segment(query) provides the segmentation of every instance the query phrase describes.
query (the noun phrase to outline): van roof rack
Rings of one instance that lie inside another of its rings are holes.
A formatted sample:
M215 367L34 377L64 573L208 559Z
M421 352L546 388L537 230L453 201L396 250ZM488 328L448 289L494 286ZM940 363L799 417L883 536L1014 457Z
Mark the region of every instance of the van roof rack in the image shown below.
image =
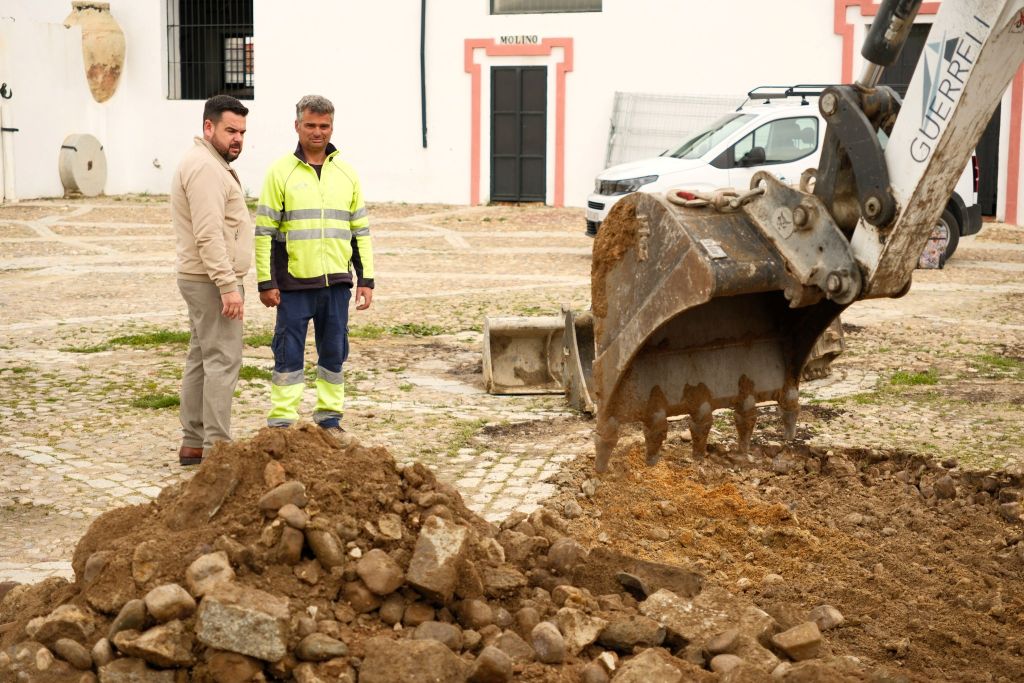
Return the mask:
M747 99L739 106L740 110L748 101L763 100L763 104L769 104L772 100L799 97L802 105L808 105L806 97L817 97L832 84L798 84L789 86L781 85L765 85L756 87L747 93Z

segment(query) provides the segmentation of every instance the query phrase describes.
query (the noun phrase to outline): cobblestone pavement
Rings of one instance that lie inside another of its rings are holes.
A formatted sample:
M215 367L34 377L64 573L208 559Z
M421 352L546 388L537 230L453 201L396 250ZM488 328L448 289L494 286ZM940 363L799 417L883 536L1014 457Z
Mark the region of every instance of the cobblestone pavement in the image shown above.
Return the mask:
M188 319L173 278L174 247L165 197L128 197L85 200L26 202L0 209L0 392L0 580L33 581L52 575L68 576L75 542L95 516L115 506L149 502L166 486L192 475L178 466L175 455L180 439L175 399L183 361ZM461 489L470 508L495 521L515 510L529 511L551 494L562 463L591 452L590 422L568 409L560 396L496 397L484 393L481 376L481 331L484 315L551 315L564 302L583 309L589 302L590 241L583 235L580 209L382 205L372 208L379 288L370 312L352 312L352 355L346 367L348 398L345 424L364 444L386 446L400 463L422 460ZM234 435L245 438L263 426L269 388L271 312L258 304L253 275L249 275L245 359L234 408ZM832 376L802 387L808 400L831 400L869 390L879 382L876 369L839 362ZM888 301L852 309L847 320L861 326L902 312ZM992 285L951 285L939 280L914 287L926 296L975 291L992 295ZM1011 283L1024 250L1020 244L1001 244L999 263ZM306 416L314 400L310 382L303 402ZM1013 327L1014 323L983 316L985 323ZM996 283L1012 295L1021 293L1017 285ZM516 427L523 424L541 425L526 432Z

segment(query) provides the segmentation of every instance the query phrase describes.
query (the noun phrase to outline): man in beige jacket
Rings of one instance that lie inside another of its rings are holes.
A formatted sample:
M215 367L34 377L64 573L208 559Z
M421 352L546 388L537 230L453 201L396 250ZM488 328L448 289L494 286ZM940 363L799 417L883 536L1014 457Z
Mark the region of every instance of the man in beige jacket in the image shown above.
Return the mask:
M248 110L235 97L220 94L207 100L203 115L203 138L197 138L177 168L171 190L171 209L177 249L177 282L188 309L191 338L181 385L180 412L184 440L178 454L180 465L196 465L216 442L230 440L231 403L241 364L243 345L243 279L251 264L254 229L239 179L229 164L241 154Z

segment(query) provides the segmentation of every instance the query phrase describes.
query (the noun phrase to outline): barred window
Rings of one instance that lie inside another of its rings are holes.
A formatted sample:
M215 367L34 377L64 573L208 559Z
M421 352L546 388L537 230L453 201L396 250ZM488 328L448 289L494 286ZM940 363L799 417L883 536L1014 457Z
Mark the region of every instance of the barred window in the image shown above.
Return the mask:
M165 0L167 15L168 75L168 99L204 100L216 94L228 94L243 99L252 99L254 95L254 57L253 0Z
M547 13L582 12L602 12L602 0L491 0L491 15L506 14Z

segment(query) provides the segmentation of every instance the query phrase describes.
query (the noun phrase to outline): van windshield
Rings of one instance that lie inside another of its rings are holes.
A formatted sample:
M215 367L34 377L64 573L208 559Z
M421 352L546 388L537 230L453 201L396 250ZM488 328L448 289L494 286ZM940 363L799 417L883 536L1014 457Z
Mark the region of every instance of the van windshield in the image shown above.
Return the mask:
M754 116L750 114L732 113L724 116L693 136L681 146L666 155L683 159L696 159L701 157L728 137L735 131L745 125Z

